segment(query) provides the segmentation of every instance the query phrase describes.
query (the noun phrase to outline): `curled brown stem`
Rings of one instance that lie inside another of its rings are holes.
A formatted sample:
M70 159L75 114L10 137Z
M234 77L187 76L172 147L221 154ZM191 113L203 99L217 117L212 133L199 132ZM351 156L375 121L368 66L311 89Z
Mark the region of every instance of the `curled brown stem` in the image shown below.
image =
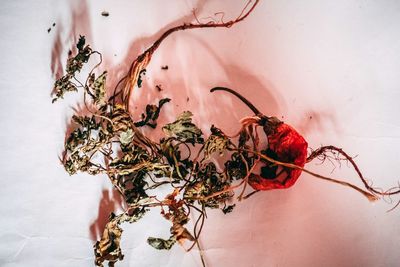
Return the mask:
M255 0L253 4L250 7L251 0L249 0L246 4L241 13L236 19L225 22L216 22L212 21L209 23L186 23L182 25L174 27L169 29L165 32L144 52L135 59L132 63L129 70L127 77L122 78L127 80L126 84L123 89L122 94L122 99L124 104L127 111L129 111L129 102L132 90L136 86L141 72L146 68L150 61L152 56L161 43L165 39L170 35L175 32L180 31L191 29L208 28L222 28L220 27L228 28L243 20L253 11L257 4L258 4L259 0Z
M295 164L282 162L271 158L259 152L245 149L239 149L239 151L244 151L258 155L261 158L277 165L294 169L297 169L309 174L317 178L339 184L352 188L357 191L364 195L366 197L371 201L375 201L379 199L376 195L372 194L376 192L372 191L371 193L364 190L348 182L324 176L314 172L308 170Z
M314 151L308 156L307 161L308 162L309 162L316 158L320 156L326 157L326 153L331 153L336 152L345 157L345 158L352 166L356 172L360 179L364 185L364 187L375 194L382 196L390 196L395 195L400 193L400 188L399 186L394 188L392 188L386 191L380 190L369 185L367 181L360 170L358 166L355 162L353 158L340 148L335 147L335 146L330 145L328 146L323 146Z

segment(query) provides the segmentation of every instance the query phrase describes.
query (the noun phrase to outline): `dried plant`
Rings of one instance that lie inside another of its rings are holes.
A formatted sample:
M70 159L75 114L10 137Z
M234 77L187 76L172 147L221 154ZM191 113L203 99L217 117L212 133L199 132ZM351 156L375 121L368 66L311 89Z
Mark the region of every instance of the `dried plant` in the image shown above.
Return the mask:
M66 92L83 90L85 106L91 115L85 116L75 115L71 118L76 127L66 140L62 164L70 175L80 172L85 172L93 175L106 174L125 202L126 209L120 214L111 213L101 238L94 246L95 262L96 266L102 266L107 260L110 267L124 258L120 247L122 231L120 224L127 222L132 223L138 221L152 208L159 208L162 216L171 223L170 236L166 238L149 237L147 241L155 249L169 249L176 243L185 246L188 241L187 252L197 245L202 256L198 240L204 224L207 208L221 209L223 213L230 213L236 205L230 205L235 199L235 188L241 188L238 200L244 199L261 190L281 189L290 187L294 184L302 172L356 189L371 200L377 200L379 196L399 194L400 190L396 188L386 191L377 190L368 184L353 159L341 149L333 146L325 146L313 151L307 156L308 143L295 129L274 117L270 117L263 114L241 95L228 88L216 87L210 91L226 91L239 97L255 114L241 120L241 129L235 136L229 136L212 124L210 136L204 136L202 130L192 122L193 113L186 111L176 117L176 120L163 126L164 137L157 141L149 139L141 129L145 127L156 128L158 118L164 105L168 105L171 100L167 98L148 104L140 118L134 118L129 110L129 103L132 90L141 87L141 76L155 51L164 39L176 31L199 28L230 27L246 18L254 9L259 1L249 1L238 18L229 22L189 23L169 29L149 48L132 62L129 72L117 85L112 95L107 98L106 87L107 72L95 73L102 60L99 52L93 51L82 35L76 45L77 51L75 55L70 54L66 66L66 74L55 82L54 88L55 94L53 102L63 97ZM326 177L304 169L304 165L314 159L323 161L328 158L338 161L345 160L351 163L364 184L365 190L346 182ZM76 76L93 55L100 56L100 62L88 73L86 81L82 82ZM163 199L159 199L149 192L162 186L169 186L171 192ZM228 158L221 169L214 164L212 158L219 154L226 154ZM190 214L197 214L192 231L187 228ZM247 184L255 190L244 197ZM267 139L268 144L263 147L259 138ZM261 127L265 135L260 137L257 129ZM255 172L256 165L262 165L260 173Z

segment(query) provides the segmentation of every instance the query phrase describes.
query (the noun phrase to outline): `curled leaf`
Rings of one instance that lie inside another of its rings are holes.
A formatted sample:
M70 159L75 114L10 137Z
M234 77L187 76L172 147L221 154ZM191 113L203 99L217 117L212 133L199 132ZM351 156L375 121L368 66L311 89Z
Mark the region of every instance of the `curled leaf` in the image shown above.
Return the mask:
M129 128L128 129L120 134L120 141L122 145L127 145L131 143L133 139L134 135L133 129Z
M183 142L193 143L191 144L199 143L201 144L205 142L202 136L202 131L192 122L192 118L193 114L189 111L185 111L180 115L179 115L175 122L167 124L162 128L166 135L170 137L175 137L179 140Z
M174 244L176 243L176 239L173 237L171 237L168 239L167 240L160 238L149 237L147 240L148 244L154 248L160 250L167 250L171 249Z
M92 48L88 45L85 46L85 38L84 36L80 36L79 40L76 46L78 50L78 54L74 56L69 57L66 68L67 74L69 74L73 76L77 73L75 72L80 72L84 64L88 62L90 57L92 53Z
M114 217L114 214L111 214L110 221L106 224L101 240L97 242L94 247L95 257L95 262L96 266L104 266L101 264L105 261L108 261L110 266L113 266L116 261L123 259L123 255L121 251L120 245L121 235L123 231L118 224L118 217Z
M66 74L57 80L55 82L53 89L55 96L52 101L53 103L64 96L65 93L73 91L77 91L79 86L76 84L75 75L78 72L80 72L84 64L88 62L89 59L93 52L89 45L85 45L85 36L80 36L79 40L76 47L78 48L78 54L74 56L70 56L67 61L66 70Z
M222 207L222 212L225 214L232 212L234 208L236 205L237 204L232 204L234 205L229 205L224 207L223 209Z
M222 133L222 131L217 128L213 126L211 128L211 133L212 133L207 139L204 145L204 155L205 159L209 159L214 152L218 152L221 156L230 143L230 141L228 137Z
M134 123L135 127L141 127L146 125L151 127L152 128L156 128L157 124L156 120L158 119L162 106L166 103L170 102L171 99L167 98L165 98L160 100L158 106L156 105L151 105L149 103L146 107L146 111L142 115L142 120Z
M183 226L184 225L178 223L174 223L171 229L171 232L176 240L182 245L183 245L184 241L187 240L191 241L195 241L195 239L192 235L187 229L187 228Z
M56 102L58 99L63 98L65 93L70 92L78 91L77 86L71 81L72 77L71 75L67 74L66 75L57 80L56 81L54 85L53 91L55 92L55 96L52 100L52 103Z
M88 82L90 88L93 93L93 100L96 105L101 106L105 105L106 103L106 77L107 73L105 70L100 76L95 79L95 75L93 73L90 77Z
M146 69L143 69L139 72L137 84L139 88L142 86L142 82L143 82L142 78L143 77L141 76L146 74Z

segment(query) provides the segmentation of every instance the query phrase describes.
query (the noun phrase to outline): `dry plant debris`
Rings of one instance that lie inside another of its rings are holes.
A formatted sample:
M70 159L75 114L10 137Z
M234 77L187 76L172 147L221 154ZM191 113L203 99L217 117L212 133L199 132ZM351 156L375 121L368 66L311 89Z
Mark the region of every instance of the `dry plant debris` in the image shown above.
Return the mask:
M253 116L242 118L240 130L235 136L229 136L222 130L211 124L211 135L205 137L202 131L192 120L193 114L188 110L177 116L176 120L162 126L164 136L159 140L152 140L143 134L142 127L156 128L158 118L164 106L172 100L167 98L148 104L140 118L134 118L129 110L130 95L133 89L141 87L141 80L153 54L165 38L175 32L188 29L203 28L230 27L246 18L254 9L259 1L249 1L238 18L228 22L190 23L169 29L150 47L133 61L127 75L118 83L111 96L107 96L106 84L107 76L106 70L95 74L102 61L101 54L90 47L82 35L76 45L77 54L70 53L66 66L66 74L55 82L53 103L69 92L83 90L84 94L84 104L90 115L85 116L73 115L72 120L76 128L66 139L62 163L70 176L81 171L92 175L105 174L124 199L126 208L123 213L117 215L111 213L101 238L94 246L95 264L101 267L106 260L110 267L123 258L120 244L122 231L120 224L137 222L152 208L159 208L162 216L171 223L170 237L149 237L147 243L157 249L170 249L176 242L185 247L187 252L197 245L199 249L203 266L205 263L198 240L202 231L208 208L219 209L225 214L234 210L235 189L241 188L238 199L245 199L255 193L264 190L291 188L303 171L315 177L353 188L372 201L376 200L381 196L390 196L400 193L398 186L386 191L373 188L365 179L352 157L341 149L334 146L324 146L307 154L308 144L304 138L292 127L273 116L265 116L245 98L230 88L216 87L210 91L224 91L235 95L254 112ZM315 159L322 161L327 159L339 162L346 161L350 163L363 183L364 189L347 182L320 175L304 168L305 164ZM89 72L85 81L80 81L76 76L89 59L96 55L100 58L100 62ZM170 194L160 200L149 192L162 186L169 186ZM212 159L221 154L229 155L222 169L218 168ZM189 215L194 213L197 218L192 229L188 229ZM247 184L254 189L251 193L244 195ZM263 147L260 142L261 138L267 140L267 145ZM262 166L259 173L254 172L257 165ZM259 137L259 127L263 130L263 135Z

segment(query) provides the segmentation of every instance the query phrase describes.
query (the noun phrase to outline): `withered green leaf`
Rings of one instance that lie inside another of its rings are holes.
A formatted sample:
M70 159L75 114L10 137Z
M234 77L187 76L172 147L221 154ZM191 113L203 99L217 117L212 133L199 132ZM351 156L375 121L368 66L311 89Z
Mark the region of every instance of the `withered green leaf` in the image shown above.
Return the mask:
M192 143L190 144L201 143L205 142L202 136L202 131L192 122L192 118L193 114L189 111L185 111L180 115L179 115L175 122L167 124L162 128L167 136L171 137L175 137L179 140L183 142Z
M222 131L212 125L211 129L211 133L212 133L207 139L204 145L204 155L205 159L209 159L214 152L216 152L220 154L221 155L226 149L230 143L230 141L228 137L222 133Z
M245 160L250 168L251 167L253 161L251 157L250 159L246 153L241 154L236 152L231 155L231 159L225 162L225 169L229 179L236 179L236 180L244 178L246 175L246 167Z
M80 72L84 64L88 62L90 57L92 53L92 48L88 45L85 46L85 38L84 36L80 36L79 40L76 47L78 48L78 54L74 56L70 56L67 62L66 70L68 74L74 76L76 72Z
M88 62L89 59L93 52L89 45L85 45L85 36L80 36L79 40L76 47L78 48L78 54L74 56L70 55L67 61L66 68L66 74L57 80L55 82L53 89L55 96L52 101L53 103L64 96L65 93L73 91L78 91L78 87L83 87L75 77L76 72L80 72L84 64Z
M100 125L96 121L95 117L94 116L88 117L90 116L81 116L73 115L72 118L73 122L74 122L86 128L87 129L98 129Z
M138 221L143 218L143 217L148 210L149 209L141 208L135 208L128 214L126 214L124 221L131 223L137 222ZM129 204L129 201L128 202Z
M150 236L147 240L148 244L154 248L160 250L167 250L171 249L174 244L176 243L176 239L173 237L168 238L170 239L166 239L151 237Z
M83 156L79 156L78 153L74 153L67 159L65 164L64 166L67 172L71 175L75 174L78 171L82 171L84 172L89 170L92 165L90 162L89 157L85 155Z
M124 98L125 91L116 90L112 98L106 99L106 71L97 77L94 72L98 65L90 71L85 82L80 82L75 75L83 70L84 64L88 62L91 55L99 53L86 44L85 36L81 36L76 46L77 53L70 52L66 67L65 75L55 82L54 88L55 96L53 102L63 97L65 93L83 88L86 96L89 95L93 101L85 105L91 115L83 116L73 115L72 120L72 131L66 140L62 162L67 172L72 175L80 171L95 175L101 173L107 174L112 183L121 195L126 208L124 212L117 216L112 213L100 240L94 245L96 259L95 264L101 267L107 260L110 267L123 258L120 245L122 231L120 224L124 222L132 223L141 219L151 207L162 207L161 215L171 223L169 239L149 237L147 241L155 249L169 249L176 243L197 242L206 213L206 208L219 208L225 213L231 212L235 205L226 205L227 201L232 198L234 193L231 189L233 179L240 179L246 176L246 172L254 163L254 155L240 150L233 153L221 170L209 159L216 153L222 154L232 148L249 148L254 137L252 132L245 128L241 133L237 147L220 129L211 126L211 135L204 141L203 134L199 127L192 122L193 113L185 111L177 117L174 122L166 124L162 129L166 136L157 140L146 136L148 129L139 129L138 127L146 126L156 128L161 109L171 99L167 98L159 100L158 104L147 104L140 121L134 121ZM161 201L150 191L163 185L170 186L174 191ZM192 214L200 213L192 234L186 226ZM146 73L144 68L139 74L137 85L142 86L142 76Z
M219 208L221 204L230 199L233 195L233 191L227 191L223 193L215 195L214 197L209 197L213 194L226 189L230 187L231 180L225 178L223 174L219 173L214 163L213 162L209 162L205 164L194 173L195 179L196 182L190 184L185 187L184 198L193 203L197 199L207 198L207 200L200 200L206 207L213 208Z
M76 85L71 81L72 77L71 75L67 74L66 75L57 80L56 81L54 85L53 91L55 92L55 96L52 100L52 103L56 102L58 99L63 98L65 93L69 92L78 91L78 89Z
M105 70L99 77L95 78L95 76L93 73L89 79L89 86L92 92L93 96L94 103L99 106L102 106L106 104L106 77L107 73Z
M74 152L79 147L81 151L86 153L95 148L100 140L101 136L99 135L94 139L94 134L100 130L100 124L96 122L94 116L90 117L84 116L78 116L74 115L72 118L73 121L79 125L79 128L75 129L70 135L66 141L65 147L67 151Z
M134 123L135 127L141 127L146 125L151 127L152 128L156 128L157 124L156 120L158 119L162 106L167 103L172 99L166 98L164 98L159 101L158 106L148 104L146 107L146 111L142 115L142 120Z
M119 139L121 143L121 144L126 145L127 145L132 142L134 135L133 129L129 128L128 129L120 134L120 139Z

